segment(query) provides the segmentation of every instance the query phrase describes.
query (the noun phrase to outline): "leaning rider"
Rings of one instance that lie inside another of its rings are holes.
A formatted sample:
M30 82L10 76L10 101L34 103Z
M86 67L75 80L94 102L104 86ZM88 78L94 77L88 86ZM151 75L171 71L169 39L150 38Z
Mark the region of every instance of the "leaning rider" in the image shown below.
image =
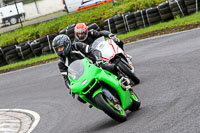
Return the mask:
M77 24L76 25L74 29L75 39L74 41L77 42L82 42L87 44L90 45L98 38L103 36L106 37L107 37L113 40L120 48L124 50L123 45L125 44L113 34L108 31L104 30L103 31L99 31L92 29L88 31L88 28L85 23L79 23Z
M65 84L67 88L70 92L70 94L72 94L70 88L70 83L68 79L68 66L74 61L79 59L83 59L85 56L89 58L94 63L97 65L101 65L102 68L111 72L117 75L116 72L116 68L114 64L108 64L110 63L102 64L102 62L101 57L97 56L99 55L94 53L99 51L90 48L89 45L84 44L86 43L76 42L72 44L71 45L71 41L67 35L62 34L57 36L56 36L53 41L52 45L55 52L60 58L60 60L58 64L59 69L61 74L64 78ZM78 99L79 101L84 103L84 102L79 96Z

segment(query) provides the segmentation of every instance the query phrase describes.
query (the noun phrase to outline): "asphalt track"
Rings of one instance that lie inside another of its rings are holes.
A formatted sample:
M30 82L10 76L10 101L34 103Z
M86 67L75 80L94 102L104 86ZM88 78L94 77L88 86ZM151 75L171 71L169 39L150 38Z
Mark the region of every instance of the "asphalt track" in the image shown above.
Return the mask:
M136 73L141 80L141 84L136 86L135 85L135 90L142 100L141 109L136 112L128 112L128 118L126 122L119 124L106 115L101 111L94 108L89 109L87 105L82 104L71 97L66 89L62 78L58 71L57 62L55 62L18 71L0 75L0 108L5 109L18 108L32 110L36 112L40 115L40 122L33 132L34 133L118 133L164 133L168 132L173 133L199 133L200 131L199 125L200 125L200 74L200 29L194 30L148 39L130 44L125 47L127 53L133 56L133 60L136 67Z

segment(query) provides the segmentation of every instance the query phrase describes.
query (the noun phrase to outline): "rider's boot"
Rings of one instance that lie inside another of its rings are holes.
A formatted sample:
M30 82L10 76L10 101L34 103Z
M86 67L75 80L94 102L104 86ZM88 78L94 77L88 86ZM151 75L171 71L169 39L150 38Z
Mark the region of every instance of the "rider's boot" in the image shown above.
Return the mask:
M122 90L123 88L125 91L131 89L130 81L131 80L125 77L121 77L121 79L119 80L121 83Z
M131 95L134 94L135 94L133 90L133 88L129 89L129 91Z

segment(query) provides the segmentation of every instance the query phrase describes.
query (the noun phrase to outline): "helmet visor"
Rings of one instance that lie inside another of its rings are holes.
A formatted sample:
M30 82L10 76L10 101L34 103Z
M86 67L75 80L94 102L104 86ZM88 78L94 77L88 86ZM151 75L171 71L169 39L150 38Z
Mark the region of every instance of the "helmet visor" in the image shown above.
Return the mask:
M77 33L77 35L80 41L81 40L85 40L87 36L87 33L85 32L81 33Z
M86 40L87 36L87 32L85 30L84 32L80 32L76 33L76 37L77 37L79 41L83 41Z
M56 52L59 56L60 54L58 53L62 53L64 51L65 47L64 45L60 45L62 46L53 47L55 54Z

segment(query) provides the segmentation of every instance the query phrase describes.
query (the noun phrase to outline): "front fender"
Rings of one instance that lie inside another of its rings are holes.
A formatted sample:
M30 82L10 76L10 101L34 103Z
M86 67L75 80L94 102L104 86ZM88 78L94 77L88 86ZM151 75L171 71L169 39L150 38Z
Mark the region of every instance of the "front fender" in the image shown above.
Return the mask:
M97 94L102 93L102 87L98 89L93 93L92 98L94 99Z

